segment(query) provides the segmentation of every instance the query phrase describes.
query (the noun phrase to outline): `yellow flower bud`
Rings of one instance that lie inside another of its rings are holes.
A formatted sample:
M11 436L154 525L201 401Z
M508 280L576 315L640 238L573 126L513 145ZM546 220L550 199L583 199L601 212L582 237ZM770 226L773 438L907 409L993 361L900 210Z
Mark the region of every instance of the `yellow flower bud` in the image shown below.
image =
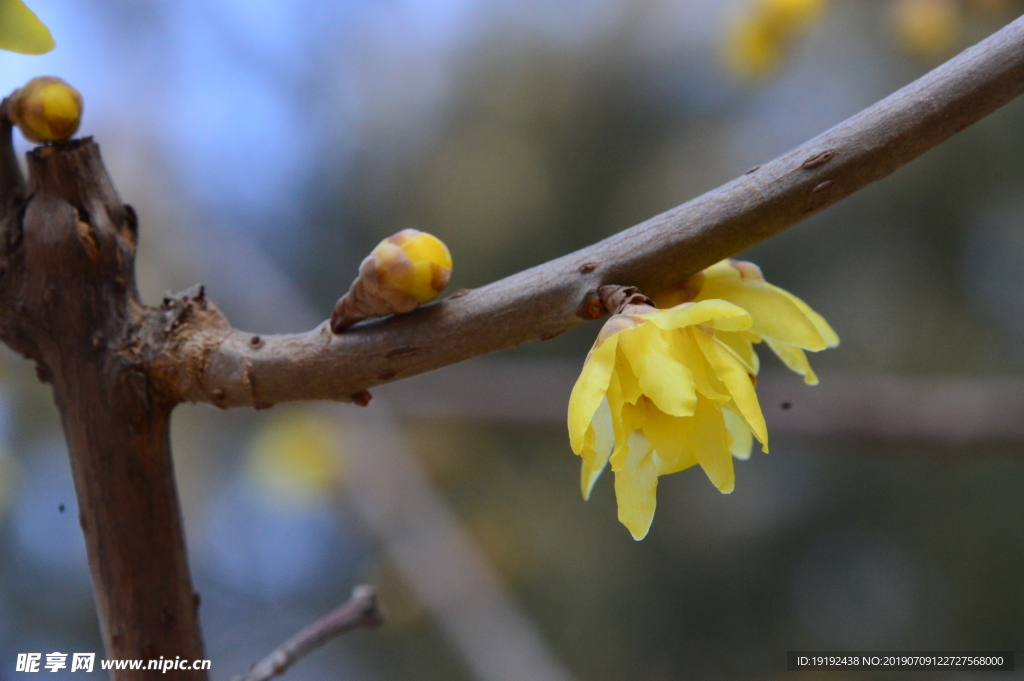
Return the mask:
M48 29L26 5L20 0L0 0L0 49L26 54L42 54L50 51L55 47L55 43Z
M450 253L445 244L433 235L413 229L406 229L382 241L371 253L377 258L376 271L382 287L403 292L414 297L422 304L431 301L446 287L449 280L453 263Z
M406 229L382 241L360 265L359 274L347 293L337 302L329 326L336 333L361 320L391 314L401 314L410 312L420 305L434 299L448 284L452 267L452 258L445 244L432 235L413 229Z
M83 109L83 100L79 92L60 78L44 76L32 80L13 95L10 102L10 116L25 138L33 142L51 142L64 140L72 136L78 129Z

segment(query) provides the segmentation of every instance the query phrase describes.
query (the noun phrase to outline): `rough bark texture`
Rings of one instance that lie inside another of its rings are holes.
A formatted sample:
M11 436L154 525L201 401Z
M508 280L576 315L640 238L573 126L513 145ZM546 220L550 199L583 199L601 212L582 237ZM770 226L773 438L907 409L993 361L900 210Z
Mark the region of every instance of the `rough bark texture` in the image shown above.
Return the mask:
M222 407L261 406L302 399L345 399L367 388L531 341L551 338L606 313L597 293L602 284L634 285L649 295L780 232L899 168L1024 92L1024 21L1023 17L908 86L795 149L698 198L586 248L496 282L403 315L358 324L336 335L325 324L307 333L260 337L230 329L225 322L208 330L194 324L165 366L172 368L160 378L181 400L210 402Z
M37 363L39 379L50 382L65 431L107 658L127 659L205 658L197 614L198 596L192 591L169 444L169 417L175 402L155 391L141 367L144 345L162 325L162 314L139 304L134 281L136 226L134 211L120 202L100 159L98 147L89 139L36 149L28 155L29 181L26 193L11 148L11 127L0 114L0 208L4 208L0 288L0 338ZM114 671L117 681L165 677L157 671ZM207 679L205 672L178 672L176 678Z

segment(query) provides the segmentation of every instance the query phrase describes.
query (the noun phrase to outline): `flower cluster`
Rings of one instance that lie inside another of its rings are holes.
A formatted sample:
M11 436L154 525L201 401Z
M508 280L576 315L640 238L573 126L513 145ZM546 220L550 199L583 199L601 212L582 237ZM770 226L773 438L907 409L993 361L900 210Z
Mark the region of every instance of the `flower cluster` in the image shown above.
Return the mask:
M747 459L755 438L767 452L767 428L754 390L759 363L752 345L764 342L809 383L818 382L804 353L838 345L838 337L824 319L796 297L765 282L757 266L726 260L655 296L654 301L635 295L628 297L601 330L569 399L568 425L572 450L582 458L581 487L585 499L607 464L614 470L619 519L638 541L647 534L655 513L657 478L699 464L712 483L724 494L733 491L735 480L733 458Z

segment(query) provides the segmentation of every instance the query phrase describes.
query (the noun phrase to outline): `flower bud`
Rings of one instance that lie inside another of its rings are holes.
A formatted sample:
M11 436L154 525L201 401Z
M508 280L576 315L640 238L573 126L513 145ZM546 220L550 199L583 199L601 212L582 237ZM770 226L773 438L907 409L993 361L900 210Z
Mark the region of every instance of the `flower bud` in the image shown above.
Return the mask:
M431 234L412 229L406 229L382 241L371 253L377 260L376 267L377 275L383 287L403 292L412 296L421 304L430 302L446 287L450 277L452 265L451 255L445 244Z
M13 95L10 101L10 116L25 138L33 142L52 142L65 140L73 135L78 129L83 109L83 101L80 93L60 78L44 76L32 80Z
M331 319L331 328L336 333L363 319L390 314L410 312L421 304L431 301L446 287L451 273L452 263L451 256L445 244L432 235L412 229L406 229L382 241L360 265L359 274L347 293L337 303Z

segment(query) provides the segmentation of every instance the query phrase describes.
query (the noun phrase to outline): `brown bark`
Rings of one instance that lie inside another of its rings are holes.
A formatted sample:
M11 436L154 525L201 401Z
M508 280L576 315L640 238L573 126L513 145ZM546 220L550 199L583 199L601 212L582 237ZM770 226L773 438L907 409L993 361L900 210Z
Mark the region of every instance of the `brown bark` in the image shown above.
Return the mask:
M29 182L25 193L11 147L11 127L0 111L0 218L5 229L0 258L0 338L36 362L40 380L51 382L67 441L107 658L124 659L188 658L193 660L205 658L197 614L198 601L189 574L169 442L169 418L174 402L154 389L141 367L144 345L161 323L160 313L140 305L134 282L135 216L130 207L122 205L104 169L97 146L89 139L34 149L28 156ZM117 681L163 677L158 671L114 671ZM178 672L176 678L207 679L206 672Z

